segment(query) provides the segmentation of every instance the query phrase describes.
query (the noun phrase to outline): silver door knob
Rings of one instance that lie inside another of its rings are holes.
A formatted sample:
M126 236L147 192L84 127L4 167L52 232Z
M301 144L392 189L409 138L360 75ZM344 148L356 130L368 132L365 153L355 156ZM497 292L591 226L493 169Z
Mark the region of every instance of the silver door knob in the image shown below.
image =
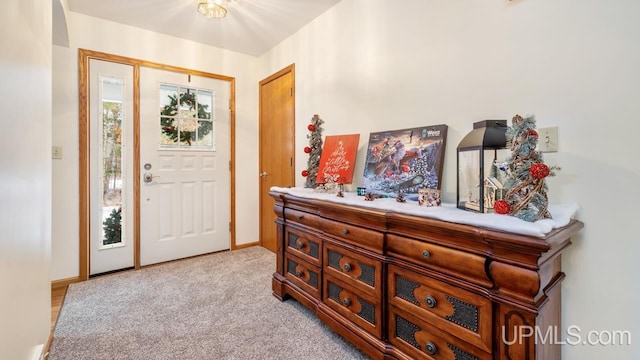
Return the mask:
M262 176L263 178L267 176L267 173L266 172L262 172L259 174L261 178Z
M158 177L160 176L156 176L152 175L153 174L149 172L145 172L143 175L143 178L144 182L148 183L153 181L153 179Z

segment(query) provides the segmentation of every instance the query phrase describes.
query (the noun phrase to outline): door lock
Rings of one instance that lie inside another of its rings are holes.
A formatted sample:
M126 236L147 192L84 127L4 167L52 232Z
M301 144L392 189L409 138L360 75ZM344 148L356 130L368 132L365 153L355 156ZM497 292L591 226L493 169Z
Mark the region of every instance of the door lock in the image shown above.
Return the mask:
M263 171L264 172L262 172L259 174L261 178L262 176L263 178L267 176L268 174L267 173Z
M156 176L152 175L153 174L149 172L145 172L143 176L143 179L145 183L149 183L153 181L154 178L158 178L160 176Z

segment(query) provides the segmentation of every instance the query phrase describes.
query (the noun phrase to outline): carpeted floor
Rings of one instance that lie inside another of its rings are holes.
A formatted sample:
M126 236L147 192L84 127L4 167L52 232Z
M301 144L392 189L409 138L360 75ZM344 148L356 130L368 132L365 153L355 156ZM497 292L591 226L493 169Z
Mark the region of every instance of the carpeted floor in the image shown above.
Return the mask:
M278 301L271 293L271 278L275 268L275 255L260 246L210 255L97 278L70 286L58 319L49 356L49 360L116 359L156 360L167 359L291 359L302 360L369 359L318 320L314 314L294 300Z

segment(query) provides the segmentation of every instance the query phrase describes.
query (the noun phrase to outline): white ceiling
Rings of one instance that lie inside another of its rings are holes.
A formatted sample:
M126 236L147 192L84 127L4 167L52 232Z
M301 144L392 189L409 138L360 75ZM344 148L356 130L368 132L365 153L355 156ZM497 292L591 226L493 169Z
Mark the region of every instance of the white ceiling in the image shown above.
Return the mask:
M227 17L220 19L207 19L196 11L196 0L68 0L69 10L75 12L190 40L254 56L260 56L340 1L341 0L230 0Z

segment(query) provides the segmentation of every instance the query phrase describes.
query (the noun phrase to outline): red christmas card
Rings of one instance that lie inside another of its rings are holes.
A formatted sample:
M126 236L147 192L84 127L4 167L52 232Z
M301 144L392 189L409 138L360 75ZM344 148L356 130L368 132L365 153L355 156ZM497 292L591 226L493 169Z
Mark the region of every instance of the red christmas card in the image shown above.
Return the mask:
M359 139L360 134L350 134L346 135L340 135L326 136L320 160L316 183L325 183L332 181L337 183L350 184L352 181Z

